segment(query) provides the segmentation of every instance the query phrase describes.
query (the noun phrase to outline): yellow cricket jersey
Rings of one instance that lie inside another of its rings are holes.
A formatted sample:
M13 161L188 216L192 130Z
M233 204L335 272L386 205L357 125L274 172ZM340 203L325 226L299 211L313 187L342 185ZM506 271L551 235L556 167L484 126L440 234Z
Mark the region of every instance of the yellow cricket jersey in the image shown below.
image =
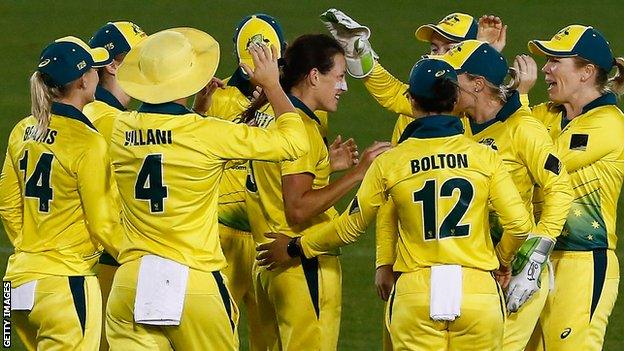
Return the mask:
M176 103L152 104L143 103L138 111L121 113L117 118L113 128L111 150L111 157L117 183L122 201L122 218L126 234L121 244L119 259L121 264L137 259L146 254L158 255L202 271L217 271L226 265L219 243L217 219L218 187L227 161L234 159L256 159L266 161L292 160L306 154L309 148L304 126L298 114L286 113L277 119L275 130L266 130L209 117L205 118Z
M502 159L515 184L527 210L533 214L532 200L534 189L534 184L538 184L545 194L545 201L540 219L533 231L536 234L556 238L560 233L571 204L573 198L569 177L546 130L542 124L532 116L531 110L521 104L519 95L516 91L509 99L494 119L482 124L470 122L466 126L466 135L474 140L491 148L497 152ZM490 222L491 232L495 240L501 237L503 228L499 225L496 213L491 213Z
M114 119L120 113L126 110L126 109L117 99L113 94L100 85L98 85L95 94L95 100L84 107L83 112L89 119L100 133L104 136L107 141L110 141Z
M219 186L218 213L218 219L219 223L238 230L247 232L251 232L245 202L245 182L247 175L247 168L246 164L237 164L224 171ZM211 105L207 113L208 116L214 117L238 123L240 122L241 114L250 106L250 99L242 92L246 90L237 86L244 86L244 83L249 84L248 80L241 81L231 78L227 80L227 86L223 89L217 89L213 95Z
M370 74L363 81L366 88L374 99L383 107L392 112L405 116L412 116L412 111L411 104L406 94L409 86L395 77L390 73L377 61L374 67ZM529 106L529 102L528 95L522 93L520 100L523 106Z
M572 120L567 119L563 108L556 106L551 102L542 104L533 108L533 115L543 122L553 140L557 151L570 176L574 194L574 199L561 235L558 237L555 249L560 250L583 251L597 249L615 249L617 240L616 229L617 204L624 177L624 145L621 141L624 137L624 115L616 105L617 101L614 94L609 93L601 96L584 107L581 114Z
M220 223L229 227L242 231L250 232L251 228L248 219L245 198L245 184L247 176L247 164L239 164L225 170L219 186L218 217ZM249 107L252 88L249 80L242 76L239 68L233 75L226 80L226 88L215 91L207 115L238 123L240 122L241 114ZM272 109L270 114L260 111L256 115L260 127L267 127L274 119ZM322 123L324 132L327 130L327 113L323 111L316 111L315 114Z
M101 243L110 252L116 254L122 235L119 223L119 212L112 195L112 178L106 141L95 129L85 115L73 106L54 102L52 106L50 124L44 140L40 142L33 140L36 119L30 116L19 122L11 132L5 161L0 179L0 215L15 252L9 259L5 279L17 286L30 281L52 275L66 276L95 275L93 269L102 251Z
M320 131L320 122L314 113L302 102L294 96L290 96L291 100L301 116L305 126L311 150L305 155L293 161L285 161L278 164L254 161L250 162L250 173L247 182L247 201L249 218L254 238L257 243L264 243L269 240L263 236L268 232L280 232L292 237L306 235L317 230L337 215L337 211L332 207L302 224L292 228L287 222L284 209L282 193L282 176L293 174L308 173L314 175L313 189L323 188L328 185L331 171L328 150ZM268 130L274 128L273 124L268 124ZM273 113L266 109L265 113Z
M379 207L391 199L396 207L399 225L402 229L399 234L395 270L405 272L438 264L454 264L486 270L498 269L499 261L507 266L532 227L531 218L515 188L511 179L498 155L464 136L462 124L456 116L430 116L415 120L406 131L411 136L394 148L381 155L373 162L349 208L333 222L303 237L301 243L305 256L311 257L327 250L353 242L363 233L368 225L374 218ZM487 207L490 201L498 212L505 229L502 239L495 249L489 232Z

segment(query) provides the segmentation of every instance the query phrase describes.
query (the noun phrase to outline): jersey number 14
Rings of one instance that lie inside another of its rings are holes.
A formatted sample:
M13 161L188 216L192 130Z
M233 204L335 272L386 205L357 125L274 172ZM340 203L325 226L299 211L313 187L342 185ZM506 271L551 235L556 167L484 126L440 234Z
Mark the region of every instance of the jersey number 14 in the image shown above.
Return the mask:
M19 162L19 169L24 172L24 183L25 181L24 194L25 198L33 198L38 199L39 203L38 207L40 212L49 213L50 202L53 198L53 190L50 184L52 161L54 157L52 153L42 153L39 158L32 173L29 178L27 174L28 162L28 150L24 150L24 155Z

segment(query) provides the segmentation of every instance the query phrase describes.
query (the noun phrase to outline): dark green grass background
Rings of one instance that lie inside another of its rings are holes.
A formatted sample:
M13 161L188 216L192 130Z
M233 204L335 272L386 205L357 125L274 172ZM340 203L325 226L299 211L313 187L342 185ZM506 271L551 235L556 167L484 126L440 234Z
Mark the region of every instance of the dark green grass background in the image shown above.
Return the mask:
M289 41L300 34L326 32L318 18L319 14L331 6L341 9L372 29L371 41L383 65L398 77L405 79L413 63L428 50L428 45L415 40L413 32L420 24L434 22L451 12L459 11L478 16L485 14L498 14L509 27L507 47L504 52L509 61L514 55L527 52L527 39L548 38L565 25L576 23L593 25L612 41L612 48L616 55L624 56L624 40L621 29L622 3L616 0L592 2L573 0L564 2L510 1L378 1L370 0L348 1L287 1L263 0L255 2L239 1L39 1L1 0L0 5L0 68L0 140L2 160L9 132L17 121L30 113L28 78L36 66L41 49L52 40L67 35L74 35L87 40L98 27L111 20L130 20L138 24L149 34L168 27L187 26L199 28L213 35L221 45L221 61L217 76L227 77L236 68L231 37L235 26L243 16L260 11L278 17ZM382 303L376 296L373 283L374 269L374 241L372 227L359 242L343 250L343 309L339 350L380 350ZM330 116L331 137L339 134L355 138L362 149L374 140L389 140L396 116L380 108L357 80L349 79L349 93L341 98L339 111ZM624 306L620 299L614 309L607 332L604 350L624 350ZM5 234L0 234L0 269L4 272L10 246ZM545 100L545 86L540 80L530 97L534 104ZM244 330L240 349L248 349ZM15 333L13 339L15 349L22 349ZM344 199L337 208L343 209L346 203ZM541 68L543 59L537 58ZM618 254L622 257L621 245ZM242 320L241 329L246 329ZM618 220L619 231L622 223Z

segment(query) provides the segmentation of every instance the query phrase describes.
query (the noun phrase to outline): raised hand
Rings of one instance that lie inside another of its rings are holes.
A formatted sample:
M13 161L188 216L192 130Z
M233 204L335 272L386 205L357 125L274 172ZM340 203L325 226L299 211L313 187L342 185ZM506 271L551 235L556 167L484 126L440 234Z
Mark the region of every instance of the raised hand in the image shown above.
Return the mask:
M479 19L478 24L477 40L483 41L487 42L499 52L502 52L506 44L507 25L503 25L502 21L499 17L491 15L484 15Z
M340 134L329 147L329 155L332 172L342 171L350 168L354 165L358 164L359 160L358 148L353 138L348 139L347 141L343 142Z
M535 84L537 80L538 71L536 62L532 57L528 55L523 54L516 56L513 65L517 72L517 77L520 83L517 89L520 94L528 94Z
M209 108L211 104L212 100L212 96L217 89L219 88L223 89L225 87L225 83L219 78L213 77L210 82L195 95L193 106L193 111L202 115L205 115Z
M276 47L272 45L269 47L263 43L251 43L248 48L254 63L254 69L244 63L239 64L241 67L250 78L260 86L264 88L279 86L279 75L278 60L279 56Z
M375 141L372 145L367 148L362 155L354 171L360 180L363 178L366 172L376 157L382 153L392 148L391 142L381 142Z

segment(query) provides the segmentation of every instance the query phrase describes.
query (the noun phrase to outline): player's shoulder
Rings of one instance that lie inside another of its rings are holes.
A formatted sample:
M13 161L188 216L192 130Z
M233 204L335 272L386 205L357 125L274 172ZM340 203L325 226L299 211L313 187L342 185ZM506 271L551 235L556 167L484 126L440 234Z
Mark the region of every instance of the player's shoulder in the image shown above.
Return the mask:
M16 144L20 144L28 139L28 135L32 132L37 124L37 120L31 115L18 121L11 131L9 137L8 143L8 147L16 146Z
M522 106L505 121L506 126L511 135L512 139L516 140L516 137L523 137L527 138L536 137L543 137L547 132L546 125L536 118L530 108Z
M485 144L476 142L476 141L466 136L462 135L460 141L464 144L465 148L464 153L471 159L476 160L472 162L471 161L471 165L481 167L479 168L488 169L493 166L497 166L502 161L495 150L491 147Z
M122 112L122 111L99 100L96 100L84 106L82 112L91 122L95 122L103 118L113 118L117 115Z
M548 102L541 103L531 107L532 116L538 120L545 124L551 123L553 120L560 119L562 115L563 110L562 106L550 101L546 101Z

